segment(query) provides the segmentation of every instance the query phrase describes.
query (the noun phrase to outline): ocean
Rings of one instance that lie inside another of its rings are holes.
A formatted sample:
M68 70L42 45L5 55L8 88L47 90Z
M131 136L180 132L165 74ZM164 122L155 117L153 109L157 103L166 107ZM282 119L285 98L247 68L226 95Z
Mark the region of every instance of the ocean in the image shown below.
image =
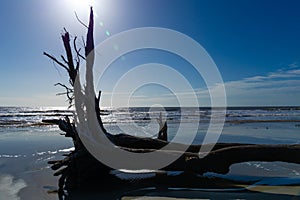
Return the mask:
M63 107L0 107L0 199L26 199L32 195L41 196L36 199L57 199L56 195L47 193L48 190L57 188L57 178L52 176L53 171L49 167L47 161L55 159L61 159L62 155L74 150L71 138L65 138L57 126L43 123L42 119L58 119L67 116L72 117L74 111ZM262 144L300 144L300 107L228 107L226 113L224 126L218 142L228 142ZM179 134L184 143L186 137L192 137L189 131L192 124L198 124L197 135L192 139L192 144L201 144L207 132L212 114L210 108L186 108L182 109L175 107L161 109L141 107L134 108L104 108L101 112L104 126L111 134L125 133L145 137L157 137L159 127L157 121L161 112L167 121L169 141ZM217 177L230 180L247 181L252 181L253 185L244 187L251 191L268 192L258 186L276 186L280 187L269 192L274 194L280 190L282 194L294 196L300 194L300 187L291 187L300 184L300 165L279 162L249 162L232 165L228 174L222 175L211 173L205 173L206 177ZM291 186L284 191L281 186ZM180 123L183 129L178 133Z
M218 142L263 143L272 143L277 144L286 143L290 144L299 142L300 138L298 133L300 129L300 107L227 107L226 112L224 127ZM195 144L201 144L206 133L212 116L211 109L206 107L200 108L186 108L182 109L177 107L159 108L135 107L131 108L118 108L114 109L108 108L104 108L101 112L101 118L106 129L112 134L125 133L137 136L152 137L156 137L158 132L159 127L157 121L161 112L168 125L168 134L171 141L175 134L179 134L183 137L188 137L191 125L198 124L198 130L193 142ZM15 132L30 131L34 130L43 132L52 131L60 132L56 125L51 125L41 122L45 119L59 119L65 116L72 117L74 111L63 107L0 107L0 134L9 131ZM181 123L182 127L182 133L178 133L178 128Z
M178 123L182 115L185 122L205 122L211 118L211 110L209 107L193 108L186 108L182 109L178 107L174 107L160 108L136 107L132 107L130 108L118 108L114 109L110 108L105 108L101 111L102 119L105 124L109 124L119 122L126 123L129 121L133 120L138 123L149 120L152 113L166 112L168 123ZM58 119L64 116L72 116L74 110L63 107L0 107L0 128L18 127L44 125L41 119ZM300 121L300 107L288 106L290 107L226 107L226 122L231 123L235 123L238 121L243 122L247 122L251 120L256 121L271 121L269 120L278 121ZM199 113L200 118L194 118L194 113ZM181 112L182 110L186 112Z

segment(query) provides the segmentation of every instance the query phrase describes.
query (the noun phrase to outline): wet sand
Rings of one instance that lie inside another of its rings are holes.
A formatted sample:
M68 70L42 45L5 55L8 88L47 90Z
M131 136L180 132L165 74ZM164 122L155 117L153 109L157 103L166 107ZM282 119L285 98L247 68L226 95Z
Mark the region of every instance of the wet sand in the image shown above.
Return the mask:
M51 200L58 199L58 195L50 192L57 189L58 182L58 178L53 176L53 172L49 167L46 161L64 158L62 154L67 153L72 146L71 140L59 135L60 130L40 127L12 130L8 129L0 131L0 199L47 199ZM188 190L183 188L179 190L172 189L163 191L154 189L142 189L138 191L134 191L126 190L126 186L122 189L114 191L101 191L97 190L83 191L73 191L70 195L68 199L116 199L121 197L125 200L130 199L215 199L297 199L300 192L300 168L298 165L291 165L284 163L257 163L243 163L232 166L229 175L222 177L226 180L235 180L231 177L240 177L239 186L235 185L235 191L228 191L229 185L224 185L220 191L212 190L207 190L206 182L200 182L198 190ZM297 122L258 122L260 123L226 124L223 133L219 140L223 142L238 142L271 143L277 144L286 143L298 143L299 127L295 126ZM299 179L293 186L279 186L275 187L269 186L255 186L243 183L243 176L249 176L247 182L254 176L269 177L290 177ZM205 188L206 190L199 190L199 188ZM236 191L236 187L241 188Z
M47 161L51 159L61 159L63 154L68 148L72 147L71 141L59 135L57 131L42 131L42 129L36 128L32 128L30 129L6 130L5 134L1 131L0 136L0 199L58 199L56 194L48 194L48 191L57 189L57 177L53 177L53 172L49 167Z

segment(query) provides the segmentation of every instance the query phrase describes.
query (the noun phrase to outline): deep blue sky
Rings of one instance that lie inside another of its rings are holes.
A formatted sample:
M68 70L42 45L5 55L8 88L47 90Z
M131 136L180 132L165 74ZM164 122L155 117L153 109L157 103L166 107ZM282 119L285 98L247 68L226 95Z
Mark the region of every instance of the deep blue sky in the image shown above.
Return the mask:
M217 65L225 83L229 105L299 105L300 99L299 72L300 52L300 1L294 0L281 1L261 0L229 0L225 1L207 0L150 0L105 0L93 2L96 19L95 39L97 44L109 37L120 32L133 28L151 26L169 28L183 33L194 39L205 48ZM74 15L74 9L83 21L87 21L88 5L77 3L81 0L53 0L44 1L36 0L3 0L1 4L0 16L1 34L0 41L1 47L0 72L0 105L39 106L56 106L67 105L63 98L54 95L62 90L52 85L57 82L67 82L67 77L65 73L42 55L43 50L58 56L63 52L60 35L64 26L74 35L85 35L85 28L78 23ZM192 85L199 90L195 77L191 76ZM189 72L187 67L186 73L188 77Z

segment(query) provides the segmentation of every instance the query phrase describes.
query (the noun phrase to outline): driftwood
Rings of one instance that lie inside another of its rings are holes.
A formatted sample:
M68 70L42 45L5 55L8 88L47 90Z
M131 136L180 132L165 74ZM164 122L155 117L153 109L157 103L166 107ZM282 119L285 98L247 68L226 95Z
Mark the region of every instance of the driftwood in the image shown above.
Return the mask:
M194 187L200 179L195 178L185 183L181 182L187 178L187 176L191 178L192 174L202 174L208 172L213 172L223 174L229 173L229 168L232 164L251 161L280 161L300 164L300 160L298 157L300 150L300 145L260 145L250 144L228 143L217 143L209 154L205 157L200 159L198 153L202 145L192 145L188 147L186 152L178 152L175 144L173 150L162 152L172 156L182 155L174 162L161 170L168 171L182 171L186 173L176 177L182 181L171 184L171 180L176 178L164 175L162 176L158 175L150 180L140 181L139 184L145 184L149 186L154 183L164 183L164 187L171 186L176 186ZM81 147L73 152L64 159L59 161L50 161L53 170L57 170L64 166L68 167L55 173L55 175L61 175L60 184L60 188L63 184L67 188L89 187L99 184L98 180L104 180L115 186L124 186L124 180L120 180L111 175L110 172L112 169L104 165L94 158L85 148ZM158 150L169 143L163 140L148 138L141 138L125 134L110 135L108 132L107 135L115 145L128 151L139 153L146 153L151 151ZM180 150L183 144L177 144Z
M104 133L114 145L132 152L144 153L157 150L169 156L175 156L180 155L179 159L162 169L166 171L184 171L184 175L168 177L168 176L159 174L150 180L143 182L145 185L162 184L169 186L176 186L193 187L203 179L190 174L202 174L206 172L213 172L225 174L229 172L229 168L232 164L250 161L280 161L300 164L299 152L300 154L300 145L260 145L232 143L217 143L206 157L200 158L198 153L202 145L194 145L186 146L183 144L177 144L173 145L173 149L167 151L159 150L168 144L167 129L167 123L163 121L161 115L158 121L160 128L157 139L137 137L125 134L112 135L106 131L101 120L99 103L101 94L99 91L99 95L95 99L95 110L99 124ZM59 193L61 198L64 196L63 188L79 188L95 184L100 180L106 183L109 186L123 185L126 181L118 179L110 173L112 169L96 160L86 149L79 138L75 125L66 117L65 119L55 120L44 120L44 122L56 124L64 132L66 137L70 137L73 139L75 150L66 156L63 160L55 161L49 161L53 170L59 170L53 175L60 176L59 183ZM60 84L67 89L66 94L71 105L73 98L73 88L82 56L76 46L76 36L73 41L76 55L73 57L69 34L66 30L62 37L63 43L67 57L61 56L62 61L57 60L54 56L44 52L44 54L68 72L70 80L69 80L71 87ZM93 10L91 10L85 49L85 57L90 56L94 57L93 52L94 47L93 30L94 23L93 18ZM88 64L93 65L93 59L87 59ZM186 151L181 153L178 149L184 149L181 147L185 147ZM74 57L76 62L74 65ZM131 181L131 185L135 185ZM127 188L130 186L125 184Z

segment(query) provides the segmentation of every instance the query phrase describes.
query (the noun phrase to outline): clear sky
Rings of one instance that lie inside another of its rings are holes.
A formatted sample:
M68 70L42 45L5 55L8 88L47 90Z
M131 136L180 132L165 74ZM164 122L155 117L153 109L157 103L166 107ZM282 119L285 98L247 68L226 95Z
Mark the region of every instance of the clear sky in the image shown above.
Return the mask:
M300 1L296 0L279 1L269 0L170 0L101 0L97 1L73 0L2 0L0 10L0 42L1 46L0 51L0 106L61 106L68 105L64 98L54 95L64 89L52 86L58 82L67 83L68 78L65 72L42 55L44 50L58 57L63 51L60 35L64 27L73 35L84 36L86 30L75 18L74 9L83 21L87 21L89 5L93 5L96 18L95 40L97 44L117 33L134 28L143 27L163 27L182 32L195 40L204 47L213 59L218 67L225 84L229 106L270 105L300 105ZM120 66L120 62L115 62L106 80L117 79L125 69L129 70L133 65L151 62L161 62L172 66L186 75L194 88L201 95L206 96L202 80L193 75L193 70L183 61L165 52L151 51L143 51L136 55L127 55L128 62ZM142 105L142 101L152 104L160 101L173 101L175 97L165 90L156 86L145 87L136 91L136 95L146 97L136 105ZM106 106L105 92L110 92L110 82L104 82L101 88L104 92L102 105ZM168 96L164 100L162 94Z

